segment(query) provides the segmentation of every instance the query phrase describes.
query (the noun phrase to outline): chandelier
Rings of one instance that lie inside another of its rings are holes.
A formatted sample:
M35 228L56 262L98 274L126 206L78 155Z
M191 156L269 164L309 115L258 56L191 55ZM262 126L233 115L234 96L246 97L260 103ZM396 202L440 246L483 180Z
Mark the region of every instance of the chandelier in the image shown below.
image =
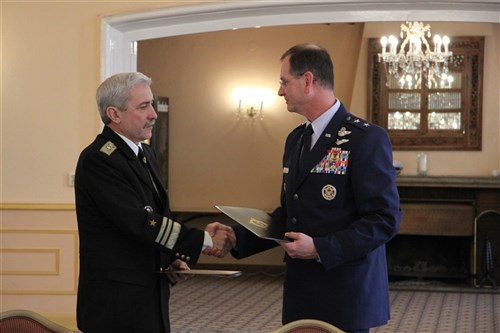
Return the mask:
M391 77L397 79L400 89L416 89L420 88L423 80L429 88L441 86L444 84L451 84L453 77L448 74L448 64L452 57L452 53L449 49L450 40L448 36L433 35L433 49L426 38L431 38L430 25L426 25L422 22L406 22L406 24L401 24L401 31L400 35L402 42L399 51L397 49L399 42L398 38L392 35L388 37L384 36L379 40L382 46L382 52L378 54L378 61L383 63L387 77L387 86L391 80Z

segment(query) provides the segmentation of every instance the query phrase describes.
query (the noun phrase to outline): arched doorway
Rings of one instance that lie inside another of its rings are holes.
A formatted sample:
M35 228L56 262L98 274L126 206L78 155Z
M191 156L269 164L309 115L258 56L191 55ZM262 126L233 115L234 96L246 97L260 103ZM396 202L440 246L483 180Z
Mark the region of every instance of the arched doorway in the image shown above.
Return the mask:
M263 2L250 1L230 3L216 3L177 7L145 12L104 17L101 22L101 41L102 45L101 68L101 79L118 72L136 70L136 41L147 39L211 31L258 26L274 26L278 25L335 22L362 22L419 20L434 21L487 22L498 23L498 5L496 0L455 2L457 1L442 1L438 3L427 2L403 1L396 4L378 1L354 1L307 2L299 3L295 1Z

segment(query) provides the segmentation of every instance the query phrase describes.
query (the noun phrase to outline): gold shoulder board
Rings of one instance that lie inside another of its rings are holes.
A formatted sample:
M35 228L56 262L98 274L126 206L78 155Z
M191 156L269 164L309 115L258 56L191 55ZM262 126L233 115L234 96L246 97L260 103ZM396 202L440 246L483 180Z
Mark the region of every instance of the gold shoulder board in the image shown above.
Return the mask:
M108 141L101 147L100 151L108 155L108 156L112 154L117 148L113 142L109 141Z

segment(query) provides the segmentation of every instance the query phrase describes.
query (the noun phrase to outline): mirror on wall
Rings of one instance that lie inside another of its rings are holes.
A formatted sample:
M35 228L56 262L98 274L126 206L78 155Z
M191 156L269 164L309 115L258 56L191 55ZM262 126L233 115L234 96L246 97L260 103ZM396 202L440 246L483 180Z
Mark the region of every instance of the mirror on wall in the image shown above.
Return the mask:
M381 45L378 39L373 38L369 39L368 58L368 81L370 96L368 101L371 121L387 129L395 150L481 150L482 126L484 47L485 38L481 36L452 36L449 48L453 54L445 71L436 77L425 73L420 76L407 74L403 75L391 74L388 68L380 60ZM398 67L405 66L401 62Z

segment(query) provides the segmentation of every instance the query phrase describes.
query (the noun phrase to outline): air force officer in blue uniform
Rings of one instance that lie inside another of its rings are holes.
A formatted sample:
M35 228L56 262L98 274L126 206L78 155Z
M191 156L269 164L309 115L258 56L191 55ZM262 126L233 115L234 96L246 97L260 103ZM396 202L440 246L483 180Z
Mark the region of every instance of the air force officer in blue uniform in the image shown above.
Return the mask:
M392 164L392 148L387 133L381 128L349 113L341 102L335 97L333 89L333 66L330 56L325 49L313 44L301 44L291 48L282 57L281 78L279 94L285 99L288 111L298 113L306 118L306 123L298 127L290 133L286 141L283 159L283 171L281 204L273 214L274 220L286 226L286 236L294 241L280 244L286 252L286 270L284 280L283 307L282 319L284 323L302 319L319 319L335 325L348 332L368 332L369 328L386 324L390 316L385 244L398 232L401 216L399 197L396 185L396 174ZM239 226L234 226L238 246L231 253L239 259L275 246L274 242L259 239ZM313 129L310 144L306 137L309 126Z

